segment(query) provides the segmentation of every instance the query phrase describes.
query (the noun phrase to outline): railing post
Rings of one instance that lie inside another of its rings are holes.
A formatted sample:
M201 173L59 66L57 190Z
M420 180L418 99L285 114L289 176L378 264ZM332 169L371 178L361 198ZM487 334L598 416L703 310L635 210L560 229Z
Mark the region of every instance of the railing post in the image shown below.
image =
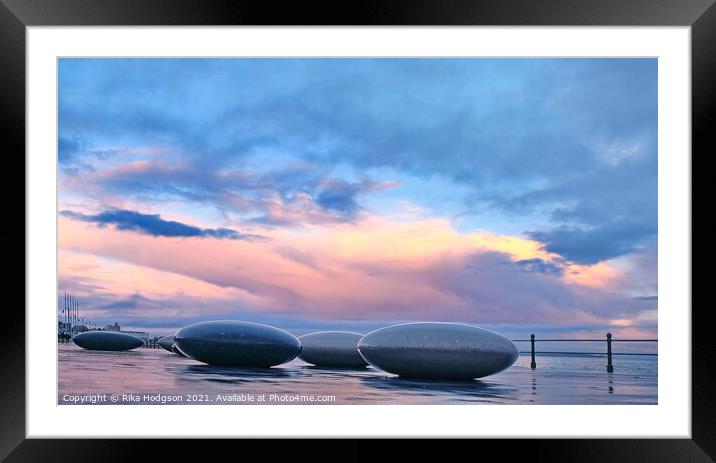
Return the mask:
M531 369L536 369L535 352L535 335L531 333L530 337L531 347Z
M611 346L612 340L612 336L611 332L606 334L607 346L607 370L608 374L613 372L612 356L612 350Z

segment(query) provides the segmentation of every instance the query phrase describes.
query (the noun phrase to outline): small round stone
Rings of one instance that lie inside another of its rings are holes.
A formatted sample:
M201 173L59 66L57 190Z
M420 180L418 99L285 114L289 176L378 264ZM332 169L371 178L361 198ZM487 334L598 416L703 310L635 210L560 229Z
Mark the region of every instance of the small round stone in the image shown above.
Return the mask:
M119 332L107 331L85 331L87 332L79 333L72 338L73 342L80 347L90 350L113 351L124 351L133 349L141 346L145 343L139 338L129 334Z
M357 333L340 331L328 331L307 334L299 337L302 347L299 357L306 362L317 366L343 368L363 368L368 365L358 352L357 345L363 335Z
M158 340L158 344L164 349L170 352L173 352L172 347L174 343L174 336L172 335L170 336L165 336L161 338Z

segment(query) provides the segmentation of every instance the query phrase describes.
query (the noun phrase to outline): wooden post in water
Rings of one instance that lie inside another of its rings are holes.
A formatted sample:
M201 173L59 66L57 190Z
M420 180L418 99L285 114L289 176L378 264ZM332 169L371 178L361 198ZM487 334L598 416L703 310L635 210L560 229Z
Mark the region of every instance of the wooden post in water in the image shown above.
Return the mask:
M535 352L535 335L531 333L530 337L531 347L531 369L536 369Z
M612 356L612 350L611 346L612 342L612 336L611 332L606 334L607 342L607 370L608 374L613 372Z

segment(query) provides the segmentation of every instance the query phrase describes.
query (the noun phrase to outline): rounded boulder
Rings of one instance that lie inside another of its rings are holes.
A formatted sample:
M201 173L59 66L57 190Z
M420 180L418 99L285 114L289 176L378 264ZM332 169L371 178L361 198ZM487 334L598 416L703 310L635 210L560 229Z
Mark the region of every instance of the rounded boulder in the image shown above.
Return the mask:
M358 351L367 362L377 368L403 377L433 379L451 379L466 380L488 376L504 370L509 367L517 360L519 353L517 348L510 340L499 334L482 328L454 323L412 323L382 328L367 334L358 342Z
M140 347L144 344L142 339L132 335L120 332L104 331L87 331L75 335L72 339L75 344L82 348L90 350L113 351L125 351Z
M181 329L174 335L174 346L186 356L204 363L216 365L252 367L270 367L291 361L301 352L301 343L296 337L287 332L280 329L259 323L238 321L211 321L194 324Z
M163 337L158 340L158 344L164 349L170 352L173 352L172 348L174 343L174 336L172 335L170 336L165 336Z
M299 337L302 346L299 357L306 362L317 366L343 368L365 368L368 364L360 355L357 348L358 341L362 338L361 334L351 332L335 331L327 331L307 334Z

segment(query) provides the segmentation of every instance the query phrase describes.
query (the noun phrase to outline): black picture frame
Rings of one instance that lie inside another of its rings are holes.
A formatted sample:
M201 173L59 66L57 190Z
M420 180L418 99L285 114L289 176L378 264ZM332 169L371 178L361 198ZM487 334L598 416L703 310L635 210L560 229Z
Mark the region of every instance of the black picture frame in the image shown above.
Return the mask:
M19 164L25 157L25 36L27 26L94 25L179 25L196 26L219 25L505 25L586 26L604 25L627 26L691 26L692 102L692 164L696 153L703 157L716 152L711 125L716 106L716 9L713 0L454 0L450 2L398 0L373 0L347 4L339 2L284 2L233 0L214 0L198 2L190 0L0 0L0 122L7 149L4 156ZM716 456L716 379L713 366L716 362L707 321L709 306L692 307L692 439L574 439L520 440L520 445L513 445L497 440L486 440L479 443L481 451L496 450L508 458L521 457L539 461L712 461ZM184 455L195 444L188 440L157 441L57 439L25 439L25 319L23 311L5 308L0 346L0 457L8 456L6 461L125 461L138 453L146 454L153 445L167 458ZM368 454L364 443L340 443L341 448L355 457ZM418 452L427 441L411 441L410 447ZM269 445L274 453L283 446ZM18 197L15 191L7 197Z

